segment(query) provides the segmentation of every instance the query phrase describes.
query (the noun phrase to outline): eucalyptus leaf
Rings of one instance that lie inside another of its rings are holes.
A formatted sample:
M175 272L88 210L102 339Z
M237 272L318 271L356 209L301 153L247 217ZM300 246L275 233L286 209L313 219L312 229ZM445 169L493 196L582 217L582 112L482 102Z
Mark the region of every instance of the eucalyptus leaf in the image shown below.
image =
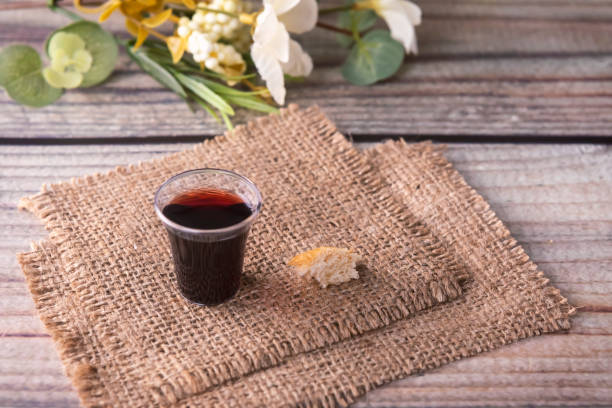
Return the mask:
M48 48L50 40L56 33L61 32L76 34L85 42L85 47L91 54L93 58L93 62L91 68L87 72L83 74L83 80L80 87L90 87L98 84L104 81L112 72L116 64L118 57L118 46L113 36L107 32L99 25L90 21L79 21L55 31L48 37L45 47L48 55L49 53Z
M352 31L360 32L370 28L374 25L378 17L373 10L365 9L361 10L349 10L340 13L338 17L338 27ZM353 43L354 39L351 37L344 34L337 34L336 37L338 43L344 47L348 47ZM348 1L349 5L353 3L353 1Z
M219 110L223 114L233 115L234 111L232 108L224 99L201 82L181 73L174 71L173 73L178 81L198 96L211 105Z
M10 97L19 103L33 107L41 107L52 103L58 99L62 94L62 90L51 86L47 83L42 75L42 63L38 52L31 47L26 45L13 45L3 49L0 53L0 86L4 87Z
M126 49L129 57L133 60L146 72L161 84L168 88L183 98L187 98L187 95L184 89L171 73L141 50L133 51L131 47L127 46Z
M356 85L368 85L391 76L397 71L403 62L404 54L404 49L401 43L391 38L388 31L382 30L376 30L367 34L357 43L353 47L347 59L343 65L341 71L345 79Z

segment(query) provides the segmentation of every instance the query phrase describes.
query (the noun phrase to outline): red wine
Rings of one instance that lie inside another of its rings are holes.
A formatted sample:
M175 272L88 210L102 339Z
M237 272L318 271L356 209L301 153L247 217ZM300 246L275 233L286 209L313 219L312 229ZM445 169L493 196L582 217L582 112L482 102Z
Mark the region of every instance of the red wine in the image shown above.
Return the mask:
M168 234L172 248L179 289L186 298L196 303L210 305L218 304L232 297L239 288L248 228L227 239L213 241L189 239L185 235L168 228ZM184 227L203 230L225 228L239 223L251 215L252 211L238 195L225 190L199 189L183 193L173 199L163 208L162 213L170 220Z

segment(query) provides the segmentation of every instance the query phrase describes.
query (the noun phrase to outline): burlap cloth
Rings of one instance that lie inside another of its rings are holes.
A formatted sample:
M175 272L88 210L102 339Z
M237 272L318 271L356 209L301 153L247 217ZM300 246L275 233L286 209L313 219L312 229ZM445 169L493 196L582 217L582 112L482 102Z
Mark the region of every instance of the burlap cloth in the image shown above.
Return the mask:
M381 172L403 204L437 235L469 269L470 279L464 287L464 296L419 313L413 317L395 322L388 326L336 344L330 347L291 357L279 366L257 372L232 383L182 401L177 406L210 406L229 407L252 406L270 407L283 406L320 406L329 407L348 404L367 391L390 381L484 352L529 337L570 328L569 318L575 311L557 289L552 286L491 210L485 200L473 190L443 156L440 148L427 143L408 145L403 142L390 142L365 151L366 155Z
M407 145L400 142L391 142L366 151L367 159L375 166L377 176L404 213L410 214L410 223L437 237L443 247L451 252L453 260L444 259L450 265L461 265L470 275L461 297L385 327L310 352L289 356L270 368L257 371L217 387L203 387L188 369L170 377L164 370L168 361L183 366L190 360L201 362L210 349L175 348L166 344L168 339L156 337L166 326L164 306L160 305L159 316L148 316L147 331L142 333L122 310L125 299L116 295L114 286L109 289L115 300L109 305L108 294L99 292L92 276L74 280L70 274L79 269L92 273L83 263L88 253L76 256L66 244L75 228L70 218L80 216L70 212L53 216L49 226L50 207L26 202L28 206L47 219L52 239L35 246L32 252L19 255L41 317L55 340L68 373L86 405L149 406L154 400L178 406L330 406L347 404L374 386L531 336L568 328L573 309L555 288L551 286L479 195L471 189L443 157L440 150L429 144ZM165 332L172 340L186 336L206 336L207 330L215 330L208 321L193 316L200 310L182 302L182 312L194 320L183 321L170 332ZM122 276L125 285L132 285L130 273L110 260L100 260L105 267ZM139 303L130 303L137 318L150 303L141 298ZM66 185L54 186L49 191L63 188L80 192L86 182L80 181L73 188ZM145 165L145 172L161 163L178 160L180 155ZM137 269L144 285L154 285L147 279L153 272ZM142 167L116 172L112 184L119 183L118 174L133 173ZM209 143L195 151L198 157L216 145ZM142 346L134 342L143 342L154 350L149 354L141 354ZM176 298L175 292L157 287L166 298ZM325 132L331 132L325 119L312 110L306 113L326 122ZM169 285L168 269L157 278ZM96 269L104 280L113 278L104 270ZM129 331L119 338L130 342L114 343L120 331ZM110 259L115 248L111 246L102 258ZM283 114L283 121L289 116L303 114L293 111ZM325 295L309 285L310 294ZM162 267L170 268L169 260L165 259ZM89 239L96 243L97 237L90 233ZM386 237L398 246L394 236ZM96 186L105 179L96 177ZM192 332L196 321L200 328ZM116 226L122 220L112 219ZM273 365L272 360L260 366ZM260 297L259 302L270 301Z
M353 148L317 108L300 111L294 106L275 116L266 117L190 150L141 164L46 187L39 194L23 199L20 205L41 217L50 233L48 242L18 256L40 314L59 347L63 362L85 405L142 407L188 400L222 383L277 364L290 356L323 347L385 325L460 295L466 270L431 231L393 194L381 174ZM249 176L262 191L265 209L252 231L247 248L243 281L236 299L216 307L201 307L185 302L176 289L166 232L153 211L153 196L159 184L180 171L203 167L227 168ZM284 262L297 253L322 245L354 248L365 260L359 280L326 289L298 278Z

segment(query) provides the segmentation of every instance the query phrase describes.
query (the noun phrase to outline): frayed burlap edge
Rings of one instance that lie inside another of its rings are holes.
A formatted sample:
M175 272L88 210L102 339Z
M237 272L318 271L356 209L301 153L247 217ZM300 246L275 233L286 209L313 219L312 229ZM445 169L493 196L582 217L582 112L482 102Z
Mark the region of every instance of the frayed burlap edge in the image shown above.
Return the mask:
M313 339L317 348L328 346L344 338L380 328L392 322L459 296L462 292L460 284L468 278L466 272L456 264L454 257L446 253L440 245L431 244L426 250L450 266L450 276L422 283L415 292L417 296L407 293L398 304L359 314L353 322L336 321L322 327L331 338L331 342L321 336L318 328L314 328L302 338L295 338L294 343L282 350L275 347L242 362L224 363L193 372L182 371L181 378L167 379L151 386L151 390L157 397L160 403L173 403L204 392L223 383L258 370L280 364L289 356L311 350ZM86 337L79 338L70 327L70 323L59 314L52 314L43 312L54 293L40 277L40 255L35 251L19 254L18 258L43 321L56 342L61 357L66 363L67 372L85 405L112 405L112 400L108 395L94 365L83 361L84 342ZM282 109L280 116L298 114L308 118L311 126L316 126L317 130L336 151L339 159L345 161L366 190L384 204L390 216L395 217L414 233L425 233L425 229L413 221L393 195L386 192L386 183L364 156L359 153L336 129L334 124L315 106L301 112L296 105L291 105L286 109ZM49 232L49 240L56 246L68 277L81 266L79 262L80 250L71 246L70 239L71 231L62 224L61 216L52 210L54 192L70 186L91 185L101 178L121 177L137 169L169 161L184 153L178 153L129 166L119 166L110 171L72 179L67 183L59 183L43 186L40 193L20 200L18 208L28 210L43 220L45 227ZM270 118L262 117L223 135L207 140L189 150L198 151L225 140L250 127L258 127L268 122ZM99 316L105 312L95 309L95 300L85 287L74 288L84 310ZM82 356L77 362L75 356Z
M566 298L561 294L560 290L550 284L550 280L545 275L531 259L524 249L511 234L509 229L490 207L489 203L472 187L468 184L463 177L445 157L446 145L433 145L430 141L419 143L417 149L401 139L397 141L388 141L365 151L366 157L371 158L374 153L383 155L393 152L406 160L410 159L409 152L417 152L429 155L428 159L446 173L447 177L455 188L457 192L461 192L467 195L467 201L475 212L479 214L488 227L503 234L505 245L514 258L520 260L521 264L527 266L530 272L529 279L539 288L543 290L546 297L550 302L550 310L555 311L555 320L542 328L548 331L569 330L571 326L570 317L576 313L576 308L570 304Z
M85 337L75 325L70 312L77 312L78 304L68 309L58 307L58 301L65 293L67 283L61 282L62 276L55 273L54 266L47 261L47 244L43 241L39 243L31 243L32 251L18 254L17 258L25 277L40 319L53 339L57 351L62 361L67 375L70 379L84 406L98 406L105 405L109 399L95 367L89 360L87 355L83 352L85 347L84 342ZM48 285L49 276L55 276L58 280L55 285Z

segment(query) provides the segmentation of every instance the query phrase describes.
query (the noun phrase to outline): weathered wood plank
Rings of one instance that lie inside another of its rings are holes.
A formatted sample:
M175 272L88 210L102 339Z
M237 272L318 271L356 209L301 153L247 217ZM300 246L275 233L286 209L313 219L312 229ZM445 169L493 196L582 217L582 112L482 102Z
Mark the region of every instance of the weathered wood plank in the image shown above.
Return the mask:
M524 136L529 137L612 137L612 78L609 67L612 63L612 26L602 12L597 19L572 20L549 18L511 18L493 13L478 14L480 2L471 7L451 5L447 2L434 2L442 10L448 8L448 15L433 14L419 29L420 57L409 57L405 68L394 79L372 87L356 87L345 82L338 71L345 54L334 42L333 35L319 30L304 36L303 41L318 67L305 83L289 85L289 100L304 105L319 103L344 132L353 134L356 138L383 135L470 137ZM37 110L21 107L11 102L5 94L0 95L0 138L87 138L215 135L223 128L201 112L193 115L178 97L163 89L123 57L117 71L107 83L94 89L68 92L56 105ZM51 30L66 23L65 19L43 9L0 11L0 46L15 42L24 42L40 48ZM490 8L523 10L506 2L491 3ZM117 17L105 25L111 29L121 32L122 22ZM242 122L253 115L240 111L235 121ZM587 9L602 9L601 3L591 2Z
M608 402L610 378L609 369L612 359L607 336L588 336L567 335L544 337L509 346L501 350L451 364L441 369L393 383L388 386L370 393L355 406L372 406L401 407L408 406L458 406L527 404L534 405L564 405L558 396L564 393L571 405L590 405ZM0 375L0 403L19 407L53 406L77 407L78 403L58 362L55 358L50 338L18 338L6 337L0 339L0 359L3 363L3 371ZM23 374L28 375L28 382L23 382ZM571 353L567 352L566 347L571 347ZM499 397L508 398L500 401Z
M612 17L612 0L587 0L577 1L555 0L522 1L504 0L466 0L459 2L451 0L417 0L416 2L421 7L426 18L445 16L461 17L466 16L529 18L560 19L570 19L574 20L585 19L599 20ZM42 8L46 7L44 0L4 0L0 6L0 10ZM320 6L325 8L329 4L342 4L342 1L334 0L328 0ZM93 4L100 3L94 0L84 0L82 4ZM72 4L70 0L60 0L59 4Z
M32 337L26 338L0 337L0 406L7 407L67 407L79 407L78 398L73 390L69 380L64 374L63 368L56 354L53 343L49 337L45 338Z
M612 277L609 272L612 268L612 147L600 145L458 145L450 145L447 155L468 181L482 193L550 279L580 309L569 334L536 338L471 359L461 361L421 376L408 378L368 394L355 407L400 407L423 406L452 407L515 405L571 405L578 406L609 405L612 399ZM6 146L0 148L0 254L0 406L23 407L77 407L78 402L53 351L52 342L37 317L23 278L14 259L15 252L28 249L28 241L44 238L45 231L31 214L16 212L16 201L20 196L37 190L42 182L52 182L97 171L106 171L116 166L187 148L190 144L145 144L139 145Z

